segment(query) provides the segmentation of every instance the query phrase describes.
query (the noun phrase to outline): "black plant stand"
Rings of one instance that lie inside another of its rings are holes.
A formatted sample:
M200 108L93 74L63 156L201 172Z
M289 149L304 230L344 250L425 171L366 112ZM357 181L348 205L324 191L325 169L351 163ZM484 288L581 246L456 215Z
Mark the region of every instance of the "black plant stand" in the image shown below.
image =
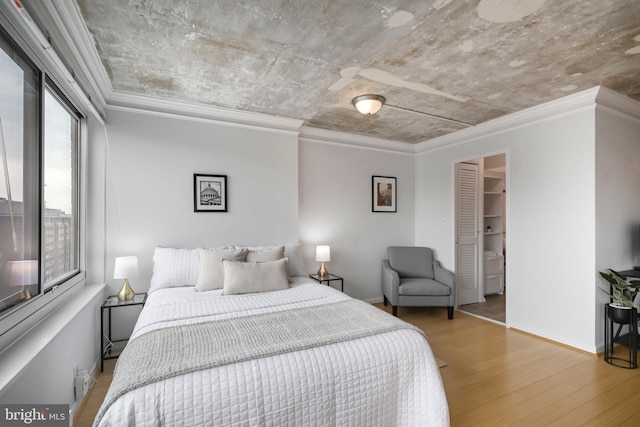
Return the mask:
M614 319L614 310L621 310L611 306L607 303L605 306L605 346L604 357L606 362L618 367L633 369L637 368L637 354L639 337L638 336L638 313L635 307L627 310L623 310L625 315L621 318ZM628 347L628 358L623 358L614 356L614 344L620 344ZM629 330L627 334L620 336L620 333L624 325L628 325ZM618 326L615 335L613 333L614 325Z

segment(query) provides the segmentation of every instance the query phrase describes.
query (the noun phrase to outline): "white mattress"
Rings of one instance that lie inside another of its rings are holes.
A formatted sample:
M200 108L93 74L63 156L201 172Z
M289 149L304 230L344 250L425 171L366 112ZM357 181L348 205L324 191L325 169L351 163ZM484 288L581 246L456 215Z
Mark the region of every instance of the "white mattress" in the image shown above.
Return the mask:
M409 329L248 361L173 377L132 391L119 398L109 409L101 421L100 426L156 426L160 425L195 426L449 426L448 407L438 367L428 344L422 335ZM193 292L192 288L173 288L156 291L149 296L132 335L132 339L146 332L159 328L337 302L350 297L331 288L303 278L297 278L290 289L256 294L222 296L221 291Z

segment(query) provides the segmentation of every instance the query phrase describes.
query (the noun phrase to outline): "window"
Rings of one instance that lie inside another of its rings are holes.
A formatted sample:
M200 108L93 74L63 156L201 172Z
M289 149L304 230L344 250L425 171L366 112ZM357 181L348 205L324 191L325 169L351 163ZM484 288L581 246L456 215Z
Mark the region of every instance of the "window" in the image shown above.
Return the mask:
M78 112L44 71L35 65L25 53L0 30L0 137L0 319L6 318L18 308L43 295L79 272L79 148L80 116Z
M77 220L78 204L77 196L78 181L77 176L78 152L78 137L79 121L76 113L72 111L60 95L56 95L52 88L47 87L45 91L44 114L44 200L42 248L42 262L44 286L46 290L78 270Z

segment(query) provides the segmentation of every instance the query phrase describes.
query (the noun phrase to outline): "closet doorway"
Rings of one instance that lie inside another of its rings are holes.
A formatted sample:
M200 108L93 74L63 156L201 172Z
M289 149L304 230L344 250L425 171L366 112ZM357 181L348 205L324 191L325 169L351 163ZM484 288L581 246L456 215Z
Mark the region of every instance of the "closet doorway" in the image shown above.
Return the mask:
M456 272L458 276L458 309L464 312L506 324L506 282L505 278L507 237L506 232L506 155L503 153L456 164ZM476 245L468 245L475 239Z

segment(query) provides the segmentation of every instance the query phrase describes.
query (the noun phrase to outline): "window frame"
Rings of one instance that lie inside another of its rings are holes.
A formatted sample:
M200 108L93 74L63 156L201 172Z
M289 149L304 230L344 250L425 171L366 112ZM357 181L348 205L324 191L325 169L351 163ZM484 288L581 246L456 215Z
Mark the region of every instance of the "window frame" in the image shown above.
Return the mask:
M40 255L40 281L41 289L40 293L46 293L67 280L80 273L81 256L80 249L80 229L82 224L79 217L81 200L80 193L82 174L81 155L83 150L81 150L82 122L83 116L71 101L59 88L52 80L49 75L45 73L42 86L41 97L41 111L44 112L45 108L45 91L48 91L73 118L77 120L77 131L75 144L76 154L76 168L73 181L77 186L74 196L75 202L73 206L73 226L75 231L74 236L74 240L76 268L48 284L44 279L44 271L43 262L45 259L44 227L45 217L45 202L44 181L46 161L44 157L45 149L45 114L41 114L41 122L40 153L41 157L40 166L40 176L41 180L40 189Z
M86 192L87 178L86 174L87 112L75 99L64 76L60 76L41 59L44 51L41 47L34 49L0 9L0 35L12 49L16 51L22 61L26 61L38 71L40 76L39 112L37 146L39 162L37 166L38 174L38 208L39 213L38 226L39 264L40 274L39 293L29 300L7 309L0 313L0 354L7 349L26 333L81 290L86 284ZM43 189L44 161L44 93L47 84L52 93L66 100L61 104L74 110L78 120L76 177L78 186L75 196L77 201L75 224L76 229L75 248L77 259L77 270L61 278L45 289L43 278L44 193Z

